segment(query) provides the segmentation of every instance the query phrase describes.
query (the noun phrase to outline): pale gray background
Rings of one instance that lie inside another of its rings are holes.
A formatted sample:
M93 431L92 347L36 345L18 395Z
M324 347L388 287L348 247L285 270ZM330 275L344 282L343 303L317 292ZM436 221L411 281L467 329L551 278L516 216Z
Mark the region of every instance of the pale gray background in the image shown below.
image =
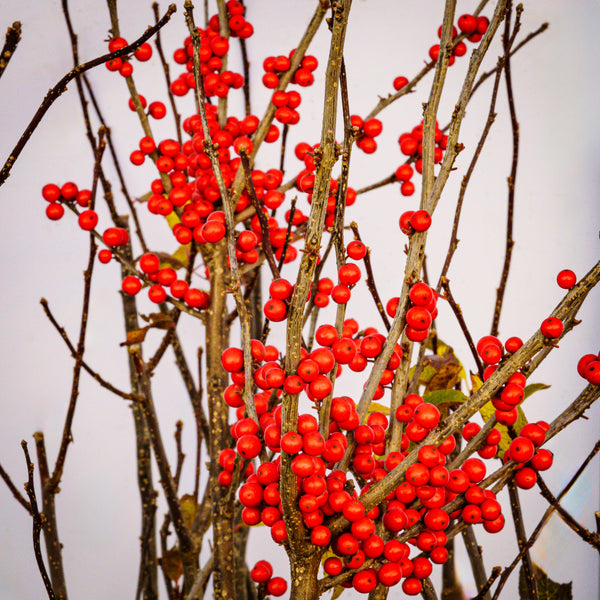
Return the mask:
M513 58L513 75L521 138L515 217L515 247L500 335L529 337L562 296L553 278L560 269L569 267L582 276L598 257L599 43L597 35L600 5L596 0L527 4L523 19L523 35L549 20L551 28ZM83 133L80 107L72 84L33 136L0 193L0 274L4 292L0 312L2 326L0 460L20 489L26 477L20 441L43 429L52 461L56 453L70 390L72 363L64 345L44 317L38 299L45 296L72 339L76 339L82 294L81 275L87 261L87 240L69 215L57 224L46 220L40 190L45 183L74 180L83 188L91 185L92 157ZM57 505L70 597L75 598L132 598L137 576L139 519L130 410L84 375L73 430L75 442L70 448ZM460 234L461 243L448 276L475 337L487 334L504 251L506 180L510 164L510 131L503 88L498 99L498 118L466 200ZM395 75L412 76L421 68L441 22L443 1L409 2L355 0L345 48L352 112L365 115L380 96L390 93ZM3 161L49 89L73 64L59 1L44 0L28 3L2 0L2 27L21 19L24 37L0 84L0 154ZM394 185L359 198L347 215L359 222L364 241L372 247L375 271L383 298L398 294L405 239L396 226L399 213L418 206L418 193L407 200ZM598 292L593 292L581 313L582 323L531 379L553 384L551 389L531 398L525 409L530 419L552 419L585 385L574 370L579 355L598 351ZM96 266L86 360L123 389L128 386L119 295L117 266ZM0 490L0 600L44 598L31 547L31 522L3 485ZM258 34L248 42L252 68L262 76L261 61L269 54L287 53L297 43L316 3L308 0L267 0L251 3L247 16ZM593 598L598 588L598 556L555 518L533 550L533 558L558 581L574 580L574 598ZM402 160L396 138L419 122L428 91L426 81L415 94L383 112L384 130L374 157L355 151L351 185L360 187L389 175ZM133 195L147 191L151 168L129 168L126 158L142 134L134 114L126 109L127 89L120 77L101 68L89 73L112 129ZM434 218L428 253L430 276L436 279L447 247L457 186L480 133L491 87L487 84L469 108L460 139L466 146ZM185 392L173 373L171 354L155 378L157 404L170 457L173 423L182 417L188 456L181 491L189 491L193 448L191 416ZM598 436L598 407L548 446L557 451L555 466L545 477L556 494L569 478L577 460L588 452ZM102 2L71 1L72 18L80 40L80 56L83 61L105 52L109 18ZM598 509L598 458L563 503L579 521L593 529L593 511ZM318 141L322 88L302 90L301 123L289 133L290 143ZM510 529L493 538L478 532L488 567L508 564L517 549ZM153 20L150 3L121 1L122 35L134 40ZM155 59L150 64L134 66L138 88L147 98L167 100L163 81ZM264 528L253 530L249 562L267 556L277 562L276 574L287 576L284 559ZM471 369L472 361L448 308L441 303L438 329ZM467 60L465 56L451 69L440 112L440 123L447 122ZM364 326L380 323L362 283L348 312ZM162 35L169 56L186 35L180 1L178 11ZM148 239L154 249L175 247L161 218L148 218ZM535 489L527 493L527 532L531 532L545 507ZM199 325L185 320L189 360L202 339ZM324 28L316 38L314 52L321 62L317 75L323 75L328 34ZM254 111L261 116L269 93L254 83L252 93ZM170 116L155 125L156 137L172 137ZM468 594L475 593L466 563L459 570ZM475 2L460 1L456 16L473 9ZM257 166L271 168L278 148ZM497 43L485 63L492 67L499 52ZM300 164L292 157L285 163L290 175ZM239 92L231 105L242 116ZM193 101L187 96L180 105L189 113ZM282 339L283 326L274 328L275 339ZM101 224L108 226L108 215L101 209ZM402 596L397 587L389 597Z

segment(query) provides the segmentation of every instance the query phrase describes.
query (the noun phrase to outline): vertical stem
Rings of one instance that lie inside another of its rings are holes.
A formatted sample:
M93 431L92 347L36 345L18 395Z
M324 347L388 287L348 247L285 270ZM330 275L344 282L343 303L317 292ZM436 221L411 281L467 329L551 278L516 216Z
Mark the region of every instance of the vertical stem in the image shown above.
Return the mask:
M477 543L474 531L472 526L469 526L462 531L463 540L465 544L471 565L472 570L475 580L477 586L478 592L482 591L488 580L486 575L480 546ZM482 600L490 600L491 597L489 591L482 596Z
M521 550L527 545L527 538L524 526L520 503L518 495L517 487L512 478L508 483L508 488L512 513L519 550ZM524 570L526 583L530 600L539 600L536 580L530 555L527 549L522 558L522 562Z
M286 374L295 373L300 357L302 324L306 302L317 261L319 257L332 169L337 157L337 150L335 140L338 94L344 42L351 0L343 0L332 3L332 33L329 57L327 65L320 153L317 168L310 214L302 259L288 314L285 367ZM291 469L291 456L282 451L281 460L281 499L290 542L292 569L301 567L296 564L299 549L303 544L305 529L296 501L296 477ZM282 417L282 433L296 430L298 415L298 396L284 394Z
M509 272L514 241L512 236L515 195L515 184L517 172L519 149L519 124L517 119L513 93L510 54L511 39L515 39L510 32L512 1L509 0L504 32L503 41L505 62L504 67L504 76L506 84L511 123L513 147L511 170L508 179L508 196L506 241L505 258L500 283L498 287L491 331L492 336L498 335L499 322L506 285ZM520 10L517 8L517 17L515 25L515 33L520 27Z
M57 600L67 600L67 591L62 558L62 545L59 539L55 507L55 494L48 490L48 483L50 476L43 432L36 432L33 437L35 441L42 495L42 512L43 516L42 527L48 560L49 574Z
M151 448L150 435L141 404L134 401L131 406L135 429L136 441L136 455L138 484L142 509L142 520L141 529L142 533L151 532L146 538L140 561L140 569L139 586L143 591L145 599L158 598L158 578L157 543L155 531L156 493L153 487L153 479L151 461ZM139 329L135 297L122 294L123 309L126 333ZM141 384L141 380L137 377L131 353L128 360L131 386L132 391L136 394L142 396L146 393ZM130 243L121 251L128 262L134 262ZM127 217L121 217L116 225L128 229ZM122 265L122 278L128 274L126 270Z

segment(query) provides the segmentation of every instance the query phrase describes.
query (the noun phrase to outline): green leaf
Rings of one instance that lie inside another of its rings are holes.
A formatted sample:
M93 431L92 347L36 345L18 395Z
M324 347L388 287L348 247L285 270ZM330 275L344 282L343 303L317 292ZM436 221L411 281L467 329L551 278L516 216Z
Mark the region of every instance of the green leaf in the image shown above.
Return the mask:
M537 585L539 600L573 600L572 587L572 582L566 583L558 583L551 580L543 569L537 565L533 563L533 575ZM527 600L530 598L523 566L521 566L519 577L519 594L521 600Z
M538 391L541 390L550 388L551 386L546 384L540 383L534 383L527 385L524 389L524 399L528 398L529 396Z
M438 407L445 405L450 406L450 405L455 406L467 400L468 398L464 393L458 390L450 389L442 389L427 393L423 396L423 400Z

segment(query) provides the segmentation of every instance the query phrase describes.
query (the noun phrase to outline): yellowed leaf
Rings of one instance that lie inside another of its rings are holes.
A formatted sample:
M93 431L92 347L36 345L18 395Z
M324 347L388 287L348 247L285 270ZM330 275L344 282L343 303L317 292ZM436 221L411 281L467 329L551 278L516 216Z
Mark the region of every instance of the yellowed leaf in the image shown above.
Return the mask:
M133 330L128 331L126 337L126 341L121 343L120 346L129 346L134 344L138 344L144 341L148 328L149 327L144 327L144 328Z
M175 211L174 211L165 217L170 228L173 229L173 228L176 224L181 222L179 217Z
M376 412L380 412L387 416L389 416L390 412L390 408L376 402L371 402L368 409L368 414L370 414Z
M167 577L172 581L177 581L183 574L182 562L179 550L175 546L165 552L161 558L161 564Z
M501 439L498 445L498 457L503 458L505 452L511 444L512 440L506 426L497 423L494 427L500 431L501 435ZM527 424L527 420L521 407L517 405L517 420L513 426L516 433L519 434L522 428ZM496 410L491 402L487 402L479 411L486 423L494 414Z
M198 505L192 495L186 494L181 497L180 502L185 523L189 529L191 529L196 513L198 509Z

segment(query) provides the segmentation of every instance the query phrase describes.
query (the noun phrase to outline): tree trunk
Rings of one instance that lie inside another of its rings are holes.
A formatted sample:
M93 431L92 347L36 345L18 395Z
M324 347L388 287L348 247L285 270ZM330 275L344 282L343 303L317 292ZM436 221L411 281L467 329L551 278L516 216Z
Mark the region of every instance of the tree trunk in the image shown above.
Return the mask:
M307 549L311 554L304 553L290 557L291 577L291 591L290 600L317 600L320 594L318 584L318 573L322 554L314 545L311 549Z

